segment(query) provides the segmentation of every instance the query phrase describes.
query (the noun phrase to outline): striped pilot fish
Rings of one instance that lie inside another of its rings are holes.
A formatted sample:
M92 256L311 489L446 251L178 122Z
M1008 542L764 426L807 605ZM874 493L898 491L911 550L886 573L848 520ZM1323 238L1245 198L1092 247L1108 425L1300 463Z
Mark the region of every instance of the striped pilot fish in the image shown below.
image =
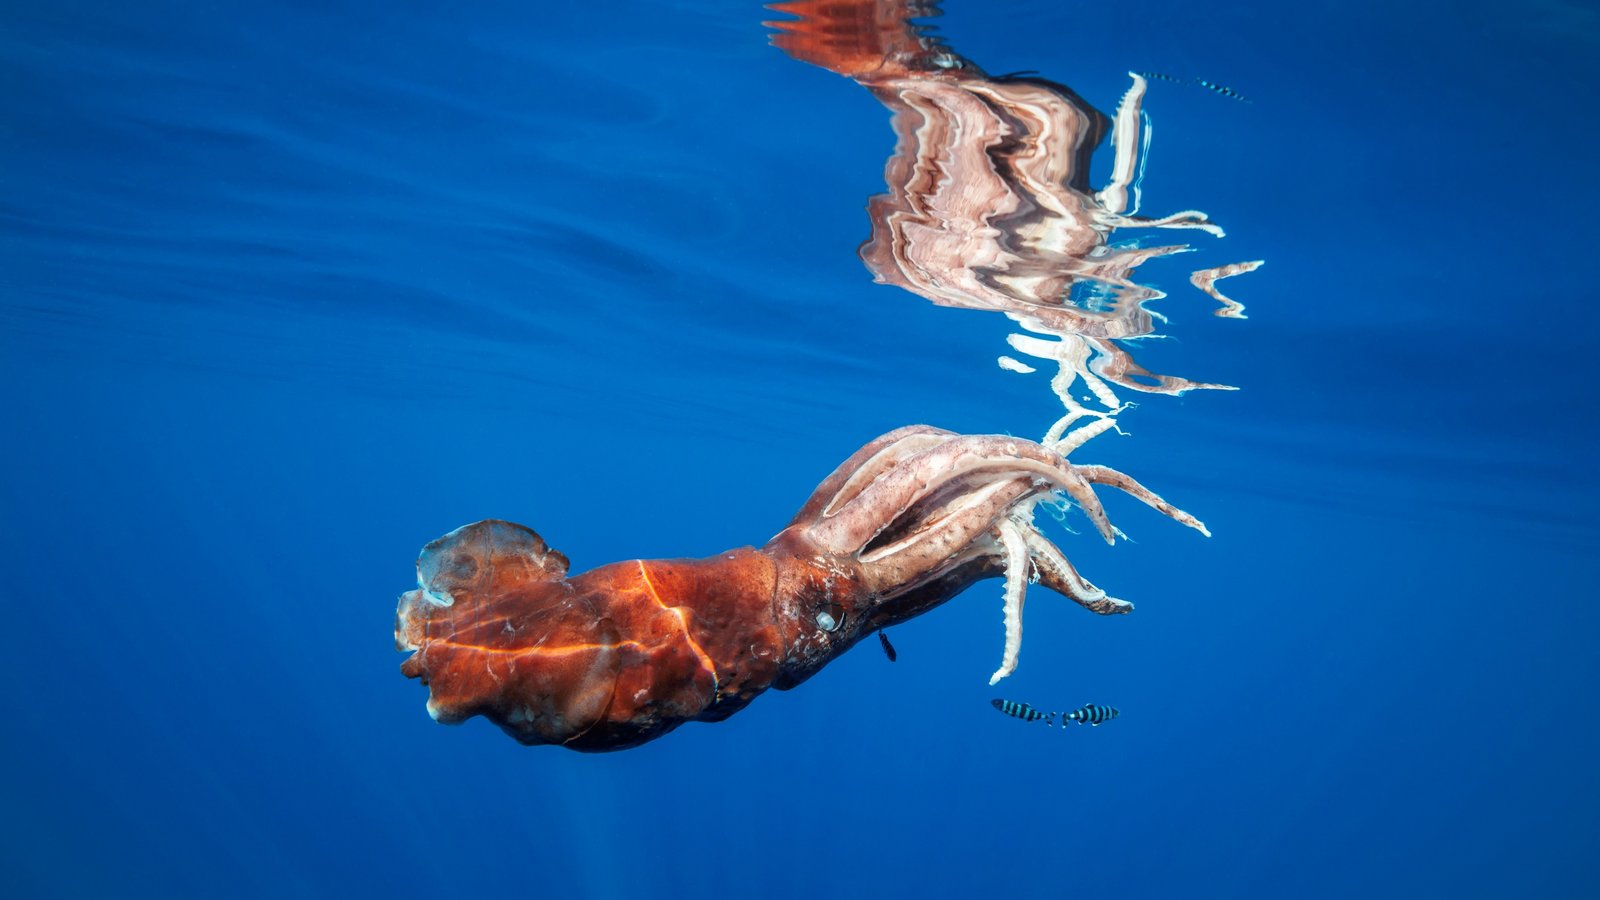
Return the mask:
M1095 726L1116 717L1120 714L1116 708L1094 704L1087 704L1080 709L1062 714L1063 728L1068 721Z
M1043 713L1026 703L1012 701L1000 699L994 699L991 704L998 710L1005 714L1030 722L1044 720L1047 725L1053 724L1054 713Z

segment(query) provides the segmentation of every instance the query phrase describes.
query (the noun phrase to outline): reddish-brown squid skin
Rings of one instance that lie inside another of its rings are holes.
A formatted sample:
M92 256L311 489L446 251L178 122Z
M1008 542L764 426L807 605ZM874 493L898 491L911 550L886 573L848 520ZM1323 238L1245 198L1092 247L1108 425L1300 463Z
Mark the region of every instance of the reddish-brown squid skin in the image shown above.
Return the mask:
M736 712L769 687L792 688L871 631L865 593L838 560L827 566L793 554L800 540L788 531L763 549L742 548L704 559L638 560L609 564L566 579L566 562L531 531L511 523L489 520L464 527L425 547L418 568L425 586L403 596L395 629L400 647L415 650L401 670L431 687L430 713L447 724L482 714L524 744L557 743L586 752L625 749L655 738L689 720L718 721ZM838 627L830 632L816 625L817 612L829 612Z
M395 634L400 648L415 651L400 670L430 687L429 712L442 723L457 723L481 714L524 744L559 744L582 751L621 750L657 738L687 721L721 721L769 688L792 689L864 637L940 604L997 568L981 558L883 603L862 585L859 567L850 560L820 555L798 528L787 529L761 549L741 548L703 559L637 560L610 564L567 578L565 558L547 548L533 531L512 523L490 519L464 527L427 545L417 566L424 586L401 597Z

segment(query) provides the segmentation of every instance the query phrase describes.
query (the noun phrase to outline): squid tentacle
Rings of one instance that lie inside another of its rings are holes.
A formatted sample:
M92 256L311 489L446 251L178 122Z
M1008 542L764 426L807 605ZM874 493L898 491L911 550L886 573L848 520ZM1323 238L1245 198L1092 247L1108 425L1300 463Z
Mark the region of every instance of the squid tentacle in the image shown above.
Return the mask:
M1089 464L1074 467L1088 482L1114 487L1134 497L1162 514L1198 531L1207 537L1212 536L1203 522L1165 500L1130 476L1109 467Z
M1005 640L1002 663L989 679L989 684L994 685L1014 671L1018 661L1022 637L1022 612L1031 569L1028 543L1018 522L1008 518L996 527L996 536L1005 555L1004 621L1005 625Z
M871 547L856 556L868 568L867 577L888 598L896 592L890 586L912 582L914 575L939 570L979 540L1021 500L1036 492L1032 480L1024 477L984 485L914 524L907 535L880 547Z
M998 435L957 436L905 460L900 466L886 472L828 519L811 529L815 539L836 552L856 552L919 501L957 481L989 480L997 476L1033 476L1041 482L1041 490L1063 489L1079 503L1109 543L1114 535L1101 505L1089 485L1061 455L1030 441Z
M1024 532L1033 560L1039 571L1041 583L1093 612L1103 615L1126 614L1134 609L1133 603L1110 596L1084 579L1056 545L1043 536L1036 528Z
M792 520L791 525L809 523L821 515L824 507L833 504L849 484L869 475L873 478L902 461L906 454L897 451L906 447L909 439L920 450L924 445L917 443L925 436L943 439L953 435L950 431L925 425L912 425L898 428L876 438L859 449L843 462L819 484Z
M839 488L820 512L822 518L834 515L842 505L853 499L886 472L891 470L909 457L943 443L950 435L946 432L908 435L891 445L884 448L867 460L846 478Z

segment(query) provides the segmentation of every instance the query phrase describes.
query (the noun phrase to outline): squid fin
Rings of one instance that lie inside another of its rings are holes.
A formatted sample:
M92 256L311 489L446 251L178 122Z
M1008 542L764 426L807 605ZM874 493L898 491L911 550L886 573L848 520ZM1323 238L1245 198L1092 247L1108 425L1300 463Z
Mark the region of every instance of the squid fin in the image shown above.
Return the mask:
M417 562L419 587L429 601L441 606L452 606L457 600L486 593L499 581L558 581L565 577L569 563L564 555L550 548L537 533L521 525L500 520L483 520L457 529L425 546Z

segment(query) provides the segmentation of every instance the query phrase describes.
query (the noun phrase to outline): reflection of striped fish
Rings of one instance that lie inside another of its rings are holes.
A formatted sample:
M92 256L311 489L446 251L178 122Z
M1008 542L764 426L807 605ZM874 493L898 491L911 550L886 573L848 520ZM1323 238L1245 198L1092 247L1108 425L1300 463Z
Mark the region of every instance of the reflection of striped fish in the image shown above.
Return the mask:
M1029 722L1041 720L1045 720L1047 725L1052 724L1054 715L1042 713L1028 704L1000 699L994 699L991 704L998 710L1007 715L1022 719Z
M1194 80L1199 84L1215 92L1227 97L1247 103L1251 102L1250 100L1231 88L1224 86L1202 79L1198 78Z
M1063 726L1068 721L1095 726L1118 716L1120 711L1115 708L1093 704L1088 704L1077 710L1063 714Z

